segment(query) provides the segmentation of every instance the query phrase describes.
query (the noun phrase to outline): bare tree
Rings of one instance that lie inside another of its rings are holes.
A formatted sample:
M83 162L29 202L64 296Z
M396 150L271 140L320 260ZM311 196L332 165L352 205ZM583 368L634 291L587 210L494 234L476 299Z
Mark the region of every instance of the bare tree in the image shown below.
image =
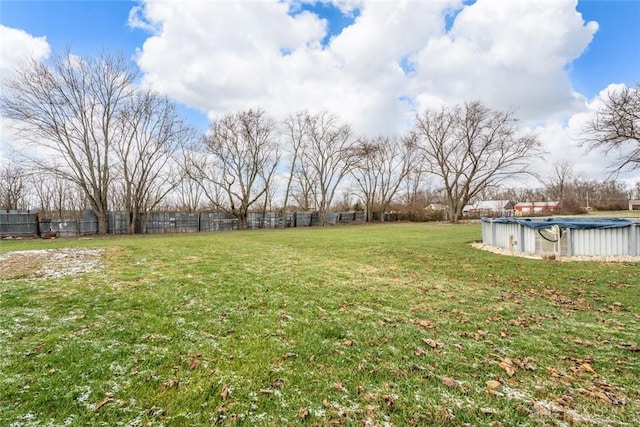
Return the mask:
M126 100L131 96L136 73L122 56L116 57L104 53L94 58L82 59L67 52L63 55L55 53L47 63L33 59L18 67L12 77L5 82L3 95L0 99L0 107L3 115L15 121L19 134L35 148L26 152L40 154L28 156L35 166L46 173L52 174L72 182L81 188L98 218L98 232L103 234L107 232L106 216L108 205L108 192L111 181L111 152L113 143L115 122Z
M573 169L569 162L565 161L560 162L554 163L551 175L545 180L548 197L559 202L561 211L570 206L565 206L567 200L567 196L571 186L571 182L574 178Z
M451 223L457 223L462 216L463 207L485 188L499 185L506 180L525 174L532 174L529 168L532 159L541 147L536 137L530 134L521 135L517 126L517 121L511 112L502 112L489 109L477 101L466 103L462 106L444 107L440 109L428 109L416 118L415 132L424 154L426 170L441 179L445 190L445 196L449 209Z
M276 122L260 110L249 110L227 115L212 124L208 133L203 140L204 146L200 158L196 158L189 167L190 173L201 185L206 196L216 208L229 212L238 219L239 229L246 229L248 213L254 204L264 197L270 186L280 159L280 153L276 138Z
M76 211L81 210L83 206L83 192L72 182L55 175L44 175L41 173L34 173L29 176L29 185L33 188L35 195L35 205L43 214L59 218L63 218Z
M301 157L293 170L294 171L291 194L294 199L296 204L301 210L306 211L314 209L318 209L320 201L317 176L315 171L305 163L303 158ZM304 144L301 148L304 150Z
M583 130L581 144L591 150L599 148L603 149L605 153L618 153L618 158L614 160L610 167L612 174L626 170L630 171L640 168L640 83L634 88L625 87L621 90L610 92L604 100L603 104Z
M339 121L338 117L326 112L305 115L306 134L302 149L298 172L302 183L309 188L317 188L317 207L320 212L320 221L323 226L327 224L327 213L339 185L352 168L352 134L350 126Z
M590 196L589 204L596 210L626 210L628 206L628 201L630 197L631 189L623 182L612 180L593 183L594 191Z
M373 221L373 216L376 200L376 194L379 186L381 171L379 167L379 161L382 154L383 147L380 141L372 140L365 138L359 140L354 148L354 156L355 162L351 172L355 179L359 192L358 196L364 204L367 223Z
M11 210L22 208L24 208L24 203L26 196L26 172L21 168L11 164L7 164L0 169L0 209Z
M180 210L185 210L190 213L195 212L202 208L202 204L203 192L202 188L197 181L183 174L178 184L171 193L172 196L173 206Z
M154 209L179 182L181 177L175 156L194 135L193 130L185 124L178 114L175 105L166 98L149 91L136 93L120 114L117 128L121 135L114 145L115 157L118 161L117 168L125 212L127 213L127 229L130 234L144 231L148 212ZM136 230L137 226L142 228Z
M354 149L354 166L351 172L355 179L360 190L362 199L366 207L367 221L373 221L373 214L376 209L380 212L380 220L384 222L384 214L404 180L410 172L415 160L415 141L412 134L405 138L380 137L371 139L367 138L360 139Z
M286 214L289 203L289 198L292 193L294 178L297 169L299 165L299 160L301 153L301 148L305 140L305 136L307 132L307 122L305 119L308 114L304 112L299 112L286 118L283 124L285 131L285 142L287 145L287 153L290 157L288 174L282 210L282 219L281 223L283 228L286 227Z
M423 167L423 153L419 150L415 152L416 156L411 166L403 183L401 201L404 205L404 213L409 220L418 220L423 217L424 211L430 203L436 203L440 205L441 201L434 190L428 187L430 184L427 179L427 173Z

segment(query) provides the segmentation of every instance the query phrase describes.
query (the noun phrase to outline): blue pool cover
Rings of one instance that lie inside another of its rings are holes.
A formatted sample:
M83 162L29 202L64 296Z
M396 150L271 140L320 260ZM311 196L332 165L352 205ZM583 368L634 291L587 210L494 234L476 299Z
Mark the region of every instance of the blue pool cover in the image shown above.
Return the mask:
M579 229L614 228L628 227L634 224L640 225L640 222L625 219L611 218L547 218L541 219L519 218L510 217L488 218L482 217L482 222L505 223L516 223L534 229L541 229L550 227L556 225L562 228Z

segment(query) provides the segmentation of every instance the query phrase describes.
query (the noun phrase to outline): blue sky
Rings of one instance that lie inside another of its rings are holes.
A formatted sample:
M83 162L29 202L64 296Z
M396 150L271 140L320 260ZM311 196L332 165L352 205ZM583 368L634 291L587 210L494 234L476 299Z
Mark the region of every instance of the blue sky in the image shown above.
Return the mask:
M74 54L92 55L103 49L126 54L140 67L142 80L182 105L182 110L197 127L205 129L209 120L232 110L258 106L278 117L302 108L334 110L359 131L374 133L401 131L418 109L435 104L479 98L493 108L516 109L525 123L537 127L554 160L575 159L584 153L569 144L590 108L589 102L615 82L633 86L640 82L640 0L580 0L540 0L519 2L514 0L415 0L404 3L399 1L360 0L296 3L290 8L280 2L255 0L239 1L29 1L3 0L0 4L0 25L25 31L31 37L44 37L52 50L61 51L69 47ZM582 167L587 173L602 159L585 157ZM141 5L137 20L130 21L130 10ZM0 41L4 53L20 49ZM164 29L153 34L148 28ZM576 18L575 10L582 14L582 20Z
M579 2L577 10L581 12L585 20L599 22L599 30L585 53L573 62L570 71L570 75L575 89L591 97L611 82L625 83L629 86L640 83L640 0L588 0Z
M68 45L74 51L82 54L95 52L101 48L105 48L133 53L136 47L141 46L148 34L142 31L130 29L127 24L128 12L136 3L127 1L56 1L2 0L0 20L3 25L22 29L35 36L46 36L48 42L54 50L65 49Z

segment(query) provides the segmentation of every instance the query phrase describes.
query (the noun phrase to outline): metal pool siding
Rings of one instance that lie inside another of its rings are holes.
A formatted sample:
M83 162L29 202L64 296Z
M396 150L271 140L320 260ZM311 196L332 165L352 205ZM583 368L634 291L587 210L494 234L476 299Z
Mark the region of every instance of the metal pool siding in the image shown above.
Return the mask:
M635 223L627 227L611 228L577 229L563 229L566 242L560 255L565 256L640 256L640 224ZM541 255L540 250L536 248L536 230L514 223L498 223L490 221L482 223L482 240L484 244L500 248L516 250L524 253ZM509 235L513 235L514 247L509 249Z

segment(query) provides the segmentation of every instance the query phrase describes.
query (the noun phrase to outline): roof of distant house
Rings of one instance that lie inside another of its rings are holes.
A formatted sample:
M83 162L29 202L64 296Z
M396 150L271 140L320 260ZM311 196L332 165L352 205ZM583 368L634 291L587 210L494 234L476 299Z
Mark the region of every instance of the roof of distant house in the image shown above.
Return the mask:
M485 200L483 201L479 201L465 206L463 211L474 210L492 210L499 211L504 209L508 209L512 208L509 200Z

